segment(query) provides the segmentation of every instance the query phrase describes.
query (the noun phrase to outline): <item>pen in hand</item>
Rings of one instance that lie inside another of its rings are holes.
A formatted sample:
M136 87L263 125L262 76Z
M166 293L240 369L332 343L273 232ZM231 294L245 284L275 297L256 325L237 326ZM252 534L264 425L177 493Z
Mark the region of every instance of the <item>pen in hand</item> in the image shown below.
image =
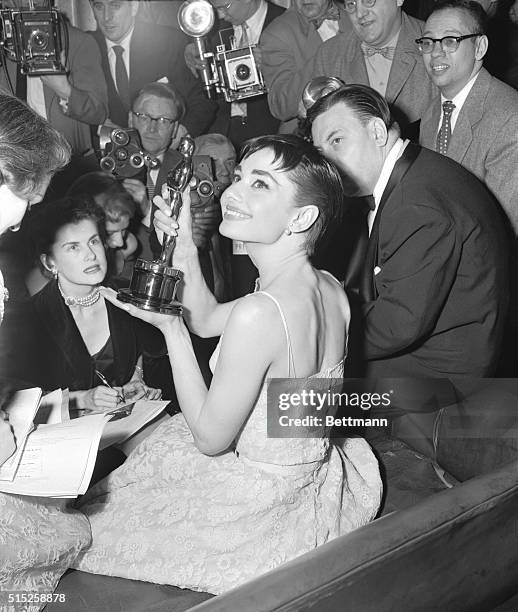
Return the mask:
M105 377L100 371L96 370L95 369L95 373L104 385L111 389L115 390L112 385L111 386ZM117 392L117 402L120 403L125 403L124 391L125 390L121 389L121 393Z

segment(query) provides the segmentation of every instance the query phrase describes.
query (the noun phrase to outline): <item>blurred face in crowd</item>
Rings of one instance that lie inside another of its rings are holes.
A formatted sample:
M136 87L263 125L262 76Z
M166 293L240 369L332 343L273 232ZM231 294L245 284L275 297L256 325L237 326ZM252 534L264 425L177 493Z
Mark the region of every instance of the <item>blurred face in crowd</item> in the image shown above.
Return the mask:
M324 15L331 4L331 0L294 0L294 4L298 12L309 20L317 19Z
M91 0L91 4L94 15L99 28L105 37L109 40L115 43L121 42L133 26L138 7L137 2L126 0Z
M215 143L207 143L201 146L197 154L202 155L207 155L211 157L214 163L215 176L216 180L226 187L231 183L232 178L234 171L236 159L235 149L229 141L226 143L219 144Z
M487 50L487 36L480 36L461 41L458 48L455 52L444 52L439 43L435 43L432 53L422 55L425 67L431 79L447 99L451 99L460 92L463 88L480 69L482 65L482 60ZM441 38L448 36L459 36L476 33L477 27L470 15L462 9L448 8L433 13L426 22L423 34L424 37Z
M5 184L0 186L0 234L11 228L15 231L18 229L28 207L41 202L43 198L50 181L50 176L45 178L39 186L35 190L28 193L18 194Z
M130 222L130 217L126 215L121 215L117 220L113 220L106 216L106 244L109 248L116 249L120 249L125 246Z
M376 0L375 5L369 8L365 6L361 0L357 0L355 12L348 14L354 29L361 40L369 45L380 47L387 45L394 37L401 26L401 7L404 0Z
M146 95L137 99L134 104L133 110L130 114L129 121L130 127L134 127L139 132L144 149L149 153L155 155L159 155L165 152L169 147L178 128L178 123L177 119L178 113L175 103L171 100L151 95Z
M210 0L213 7L217 10L218 16L233 25L241 25L254 14L257 9L259 4L258 0Z
M513 23L518 26L518 0L515 0L509 11L509 17L512 23Z
M45 268L58 271L60 285L65 293L77 294L77 288L82 285L88 293L92 286L97 285L102 282L106 274L107 268L104 246L98 231L97 223L91 219L84 219L76 223L70 223L60 228L56 234L56 239L48 256L41 256Z
M378 179L384 162L383 146L387 140L386 128L382 120L375 118L368 120L363 120L343 102L339 102L326 111L316 117L312 125L312 135L314 144L327 159L336 164L345 176L346 182L352 182L356 188L354 192L347 195L371 195Z

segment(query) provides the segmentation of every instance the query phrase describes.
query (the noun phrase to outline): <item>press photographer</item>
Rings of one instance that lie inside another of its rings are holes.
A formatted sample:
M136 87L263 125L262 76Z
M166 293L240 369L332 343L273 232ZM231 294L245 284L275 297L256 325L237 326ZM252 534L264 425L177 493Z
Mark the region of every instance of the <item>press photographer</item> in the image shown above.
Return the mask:
M1 20L2 66L0 70L0 88L27 102L30 107L47 120L68 139L76 157L82 157L92 149L90 126L96 126L104 122L107 116L107 90L101 66L101 57L95 42L90 35L72 26L61 13L52 7L50 0L12 2L4 0L0 2Z
M228 51L235 49L245 50L237 65L248 64L242 60L249 45L257 45L263 29L275 18L283 13L284 9L266 0L234 0L230 2L222 0L210 0L210 4L216 10L219 21L207 37L206 45L207 51L217 54L217 47L221 45ZM208 131L221 133L228 136L234 146L238 149L245 140L266 133L276 133L280 122L270 114L266 95L262 94L235 102L219 101L219 109L217 119ZM200 79L198 70L202 65L194 42L186 46L185 55L186 63L194 74ZM228 57L230 63L223 72L232 75L234 67L232 57ZM260 55L255 48L254 58L260 69ZM254 77L253 67L249 61L250 77ZM248 77L240 82L247 83Z

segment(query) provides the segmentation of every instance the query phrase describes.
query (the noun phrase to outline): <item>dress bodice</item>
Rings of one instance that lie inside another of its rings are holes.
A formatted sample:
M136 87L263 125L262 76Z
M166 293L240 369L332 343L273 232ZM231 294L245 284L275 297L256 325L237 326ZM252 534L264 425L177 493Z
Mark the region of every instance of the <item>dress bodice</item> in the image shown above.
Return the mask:
M256 401L236 440L236 451L243 459L267 465L278 466L300 466L323 461L326 457L329 446L329 433L331 428L325 425L325 418L327 414L331 414L336 411L336 407L328 406L319 411L318 415L322 420L322 426L312 428L311 437L297 438L276 438L268 436L268 392L269 378L265 377ZM326 383L318 385L318 391L322 392L333 386L333 379L343 378L345 354L343 359L338 363L330 367L323 369L309 377L297 379L300 383L296 388L301 391L310 387L312 379L325 379ZM264 291L256 292L268 296L276 304L284 327L288 349L288 369L292 378L297 378L294 370L290 337L286 320L281 305L272 295ZM209 362L212 372L214 372L219 354L221 338ZM270 406L270 418L276 418L278 411L277 406ZM290 386L290 394L297 390Z

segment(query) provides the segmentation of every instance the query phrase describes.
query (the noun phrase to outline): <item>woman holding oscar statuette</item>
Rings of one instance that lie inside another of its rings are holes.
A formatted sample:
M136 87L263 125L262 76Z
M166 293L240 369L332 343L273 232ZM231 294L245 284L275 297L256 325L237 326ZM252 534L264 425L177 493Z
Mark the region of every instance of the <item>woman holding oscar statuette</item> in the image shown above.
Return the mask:
M90 490L80 507L92 523L93 543L73 565L84 571L162 583L220 594L373 519L380 503L381 483L377 462L368 444L360 438L335 443L329 440L329 426L317 427L310 438L270 438L267 434L267 379L272 378L324 379L342 377L350 310L345 294L336 279L311 267L307 256L340 209L342 186L337 172L311 145L293 136L264 136L246 143L231 184L221 197L223 217L220 233L243 242L260 273L256 292L231 303L219 304L205 286L191 235L188 190L178 223L167 216L168 207L159 196L153 200L161 210L156 215L156 229L178 237L172 265L186 274L181 298L188 327L201 336L222 336L211 361L214 375L208 390L195 360L187 327L181 317L150 313L117 301L114 291L103 290L103 295L124 310L158 327L166 338L181 412L155 430L133 453L124 465Z

